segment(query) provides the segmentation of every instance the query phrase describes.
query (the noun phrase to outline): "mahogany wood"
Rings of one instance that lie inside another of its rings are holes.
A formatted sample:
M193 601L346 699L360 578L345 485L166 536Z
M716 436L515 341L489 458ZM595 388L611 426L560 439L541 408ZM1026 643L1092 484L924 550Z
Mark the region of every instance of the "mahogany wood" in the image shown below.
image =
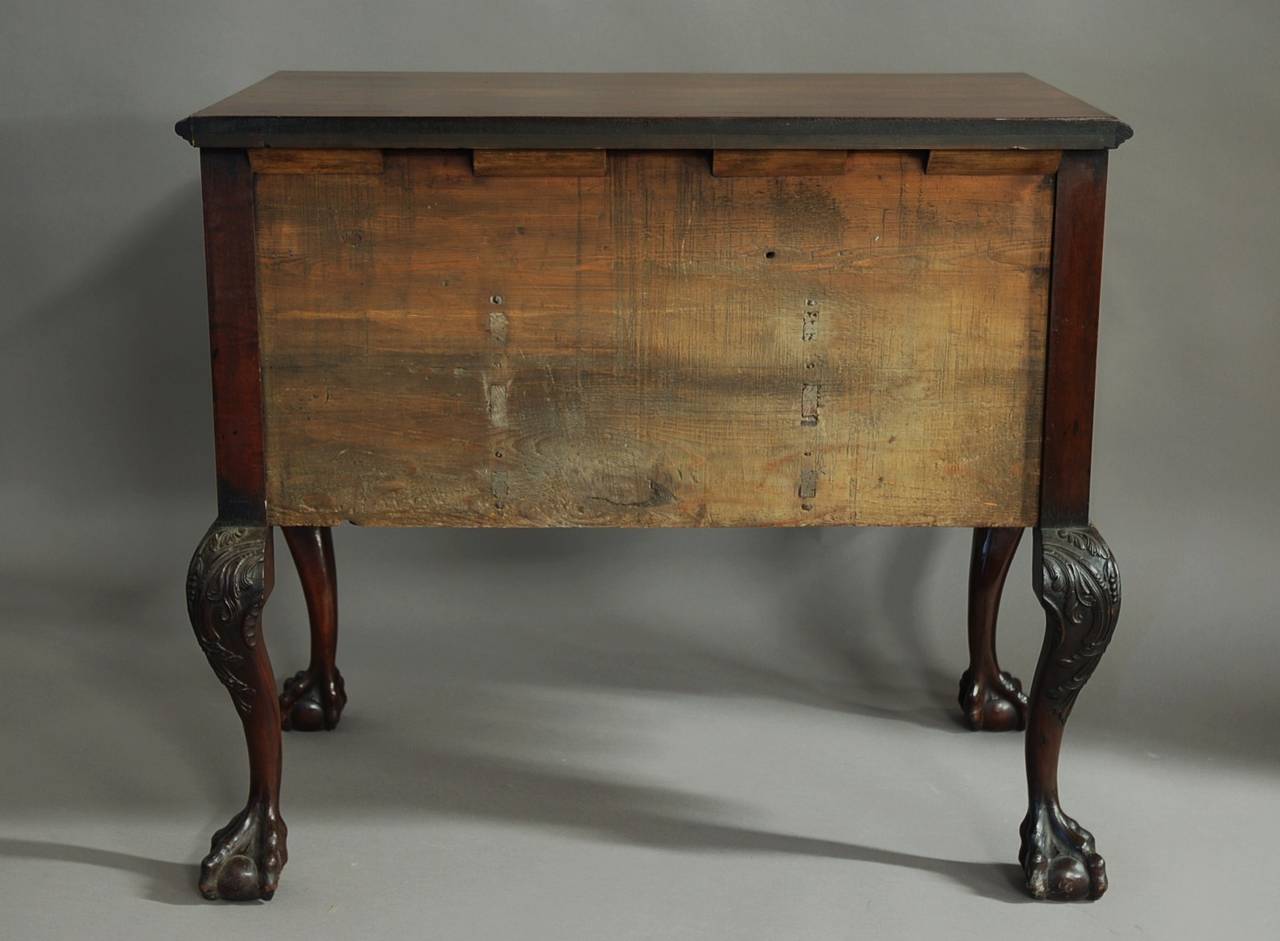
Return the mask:
M201 150L219 515L191 559L186 596L196 638L243 720L251 783L245 808L214 836L199 879L207 898L270 899L288 855L280 811L281 728L333 728L347 699L336 664L337 596L330 523L474 525L794 525L821 523L976 526L969 581L970 661L960 701L973 728L1027 727L1028 804L1019 859L1034 897L1067 900L1099 897L1108 881L1091 835L1061 810L1056 773L1066 718L1112 636L1121 600L1115 559L1087 518L1107 151L1131 135L1124 123L1026 75L513 75L402 73L280 73L177 124ZM1035 590L1046 612L1046 635L1028 707L1017 680L999 669L994 643L999 597L1023 527L1035 527ZM278 696L260 625L273 577L271 523L281 523L303 584L311 626L311 662Z
M1017 678L999 668L996 650L996 627L999 604L1007 574L1023 534L1022 528L982 528L974 530L969 580L968 627L970 663L960 681L959 701L964 718L971 729L991 731L1022 730L1026 725L1027 699Z
M336 727L347 701L344 682L336 664L338 618L336 570L330 529L321 527L281 527L300 577L309 618L311 649L309 666L285 682L280 701L283 729L305 731L330 730Z
M1045 394L1044 441L1040 502L1040 526L1083 526L1089 524L1089 493L1107 163L1106 151L1065 153L1057 176Z
M287 861L287 829L278 809L281 772L281 721L273 673L262 632L262 612L273 585L273 557L270 527L219 520L215 522L197 547L190 564L187 582L188 613L198 642L217 677L227 689L242 722L249 758L249 794L245 807L212 837L210 852L202 862L199 887L205 898L239 900L270 899L276 890L281 869Z
M201 151L201 167L212 372L215 443L219 520L265 521L265 507L261 368L259 355L254 222L253 179L250 163L244 151L206 149Z
M1122 121L1026 74L742 74L578 73L280 72L177 123L177 132L196 146L257 147L772 149L964 148L983 149L1115 148L1133 133Z
M1029 809L1020 830L1022 842L1019 857L1030 893L1037 898L1064 901L1099 898L1108 888L1106 869L1091 834L1065 813L1060 805L1057 770L1065 725L1079 692L1091 676L1111 640L1121 606L1120 582L1114 556L1095 528L1089 527L1040 527L1035 534L1035 592L1046 612L1046 634L1032 689L1026 743Z

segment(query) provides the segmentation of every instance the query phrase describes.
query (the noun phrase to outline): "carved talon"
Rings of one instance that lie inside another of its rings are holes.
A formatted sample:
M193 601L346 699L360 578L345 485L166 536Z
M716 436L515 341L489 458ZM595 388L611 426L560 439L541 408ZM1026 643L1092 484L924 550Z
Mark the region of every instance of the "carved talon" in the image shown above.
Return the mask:
M320 680L309 670L300 671L285 681L280 699L283 730L310 731L331 730L337 726L347 701L342 675L335 669L332 680Z
M1004 731L1025 729L1028 709L1028 700L1018 679L1006 671L1000 671L993 677L975 677L972 672L967 670L960 680L959 703L969 728L976 731Z
M243 901L272 898L277 888L281 870L287 861L287 827L275 808L264 803L252 802L212 837L210 854L202 861L199 890L206 899Z
M1030 894L1037 899L1056 901L1096 900L1107 890L1107 879L1104 859L1096 852L1093 836L1054 804L1031 809L1020 829L1022 843L1019 856Z

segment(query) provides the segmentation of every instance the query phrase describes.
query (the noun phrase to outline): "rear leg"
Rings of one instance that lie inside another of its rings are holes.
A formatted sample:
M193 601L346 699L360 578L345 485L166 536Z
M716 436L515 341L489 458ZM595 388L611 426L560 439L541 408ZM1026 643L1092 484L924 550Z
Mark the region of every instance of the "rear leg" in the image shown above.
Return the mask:
M312 731L336 728L347 700L343 679L336 666L337 620L337 597L336 574L330 527L281 527L301 580L310 622L311 647L310 662L307 668L285 681L280 701L283 728L287 730Z
M1026 728L1028 701L1017 678L999 669L995 644L997 615L1003 588L1013 558L1023 534L1022 528L986 528L974 530L969 583L968 621L970 664L960 680L959 701L966 722L971 729L993 731L1020 730Z

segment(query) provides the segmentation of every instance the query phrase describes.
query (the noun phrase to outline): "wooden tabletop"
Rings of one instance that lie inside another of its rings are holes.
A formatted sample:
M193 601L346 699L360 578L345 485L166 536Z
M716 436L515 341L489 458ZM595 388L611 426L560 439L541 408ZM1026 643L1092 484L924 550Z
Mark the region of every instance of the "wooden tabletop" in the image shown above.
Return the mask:
M1024 73L952 74L810 74L279 72L177 123L176 132L198 147L650 148L1019 149L1099 149L1116 147L1133 133L1124 122Z

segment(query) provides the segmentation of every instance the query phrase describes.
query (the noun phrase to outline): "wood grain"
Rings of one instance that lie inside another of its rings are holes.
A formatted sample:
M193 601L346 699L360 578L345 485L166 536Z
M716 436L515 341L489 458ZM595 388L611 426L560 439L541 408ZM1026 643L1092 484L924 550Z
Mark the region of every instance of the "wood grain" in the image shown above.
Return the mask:
M381 173L383 166L382 150L375 149L311 149L261 148L248 151L250 163L254 173L286 173L301 174L324 173Z
M712 172L719 177L831 176L844 173L847 153L842 150L715 150L712 159Z
M1057 150L1026 151L1010 150L997 151L989 150L934 150L929 153L926 164L926 172L931 174L976 175L1034 174L1052 174L1057 172L1063 153Z
M476 150L473 155L473 172L478 176L554 177L605 176L608 156L604 150Z
M247 156L241 151L207 149L200 152L213 401L219 520L261 523L265 516L264 433L254 238L255 223L253 177Z
M530 179L474 176L465 152L388 153L382 176L260 176L256 180L270 519L287 525L329 525L346 519L377 525L557 526L904 525L1026 526L1036 519L1052 190L1045 177L928 177L912 154L880 154L839 177L716 178L697 153L610 153L607 178Z
M1043 478L1040 506L1040 527L1088 526L1094 402L1108 155L1105 151L1066 154L1057 177L1044 424Z

